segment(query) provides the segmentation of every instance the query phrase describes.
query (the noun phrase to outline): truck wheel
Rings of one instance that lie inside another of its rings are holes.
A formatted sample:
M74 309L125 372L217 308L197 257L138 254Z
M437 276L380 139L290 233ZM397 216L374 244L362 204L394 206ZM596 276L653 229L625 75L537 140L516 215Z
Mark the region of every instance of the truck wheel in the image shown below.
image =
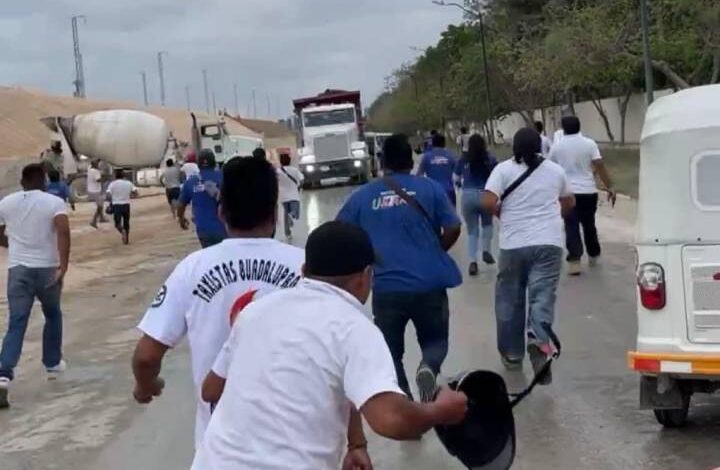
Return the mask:
M687 392L683 392L683 407L678 409L655 409L654 413L657 420L660 424L667 428L679 428L683 427L687 424L691 399L691 393Z

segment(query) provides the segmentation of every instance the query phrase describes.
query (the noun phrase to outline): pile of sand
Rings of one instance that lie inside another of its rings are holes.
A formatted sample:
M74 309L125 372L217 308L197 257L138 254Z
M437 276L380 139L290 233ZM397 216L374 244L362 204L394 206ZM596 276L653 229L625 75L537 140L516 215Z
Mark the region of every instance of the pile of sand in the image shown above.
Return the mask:
M97 101L58 96L51 96L38 91L19 88L0 87L0 159L37 157L41 151L48 147L50 135L48 130L38 119L49 116L70 116L95 111L113 109L134 109L146 111L165 119L170 129L178 139L190 142L191 122L190 113L184 110L156 107L145 108L134 103L125 102ZM232 134L241 135L259 135L234 120L227 120L228 131ZM204 113L196 113L199 120L210 120L210 116Z

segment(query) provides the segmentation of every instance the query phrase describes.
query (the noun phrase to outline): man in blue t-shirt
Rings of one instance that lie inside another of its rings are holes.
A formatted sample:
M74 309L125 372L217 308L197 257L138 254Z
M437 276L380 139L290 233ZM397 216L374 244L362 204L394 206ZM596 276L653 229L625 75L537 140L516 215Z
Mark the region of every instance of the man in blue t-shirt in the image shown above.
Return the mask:
M418 176L426 176L440 184L445 191L452 205L456 206L456 196L453 179L453 175L457 164L457 158L451 151L446 148L446 139L442 134L436 133L432 139L432 148L424 153L417 172Z
M386 177L367 184L352 194L338 215L338 220L361 226L369 235L381 261L374 267L373 312L376 324L383 333L393 356L400 387L412 397L402 361L404 350L404 333L408 322L412 321L415 327L423 358L417 372L416 379L422 400L431 400L436 389L436 377L448 352L449 310L447 289L460 285L462 280L458 267L447 252L456 242L460 235L461 223L447 197L445 189L431 179L410 175L413 167L412 148L404 135L395 135L384 141L383 164ZM407 202L406 197L414 198L419 206Z
M185 216L186 206L192 204L193 222L195 223L198 239L202 247L206 248L221 243L227 236L225 225L220 219L218 209L222 179L222 173L216 169L216 163L214 154L212 150L206 149L201 152L198 158L198 165L200 169L200 174L189 177L182 186L177 215L181 228L186 231L189 227L189 223Z
M47 185L46 192L60 198L65 202L69 202L73 211L75 211L75 202L69 187L65 182L61 180L61 176L59 172L52 170L48 174L49 183Z

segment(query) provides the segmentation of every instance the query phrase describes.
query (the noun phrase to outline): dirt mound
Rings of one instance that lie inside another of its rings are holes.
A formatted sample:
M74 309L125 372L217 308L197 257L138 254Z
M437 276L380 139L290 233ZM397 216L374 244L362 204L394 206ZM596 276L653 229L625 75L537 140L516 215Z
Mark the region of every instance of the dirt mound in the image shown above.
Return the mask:
M36 156L49 145L49 131L38 119L49 116L70 116L95 111L113 109L134 109L146 111L165 119L170 129L178 139L190 142L191 119L188 112L184 110L156 107L145 107L129 102L97 101L68 97L47 95L39 91L20 88L0 87L0 159ZM228 120L227 125L229 133L243 135L258 135L235 121ZM206 113L197 113L199 120L211 119Z

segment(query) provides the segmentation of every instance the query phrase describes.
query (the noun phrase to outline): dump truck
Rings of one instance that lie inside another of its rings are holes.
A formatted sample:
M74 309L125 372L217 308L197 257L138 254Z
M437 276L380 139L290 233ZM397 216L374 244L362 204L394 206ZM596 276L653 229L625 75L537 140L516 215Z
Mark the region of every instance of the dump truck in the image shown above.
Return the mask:
M46 117L41 120L53 134L52 139L61 142L63 150L63 172L76 200L84 200L86 196L86 175L91 160L99 159L108 169L121 168L131 171L159 166L166 156L170 135L166 121L156 116L142 111L128 110L108 110L67 117Z
M300 160L300 169L305 176L304 185L308 187L353 181L364 184L370 178L372 167L363 134L363 122L360 92L329 89L317 96L297 99L293 102L301 144L299 152Z

